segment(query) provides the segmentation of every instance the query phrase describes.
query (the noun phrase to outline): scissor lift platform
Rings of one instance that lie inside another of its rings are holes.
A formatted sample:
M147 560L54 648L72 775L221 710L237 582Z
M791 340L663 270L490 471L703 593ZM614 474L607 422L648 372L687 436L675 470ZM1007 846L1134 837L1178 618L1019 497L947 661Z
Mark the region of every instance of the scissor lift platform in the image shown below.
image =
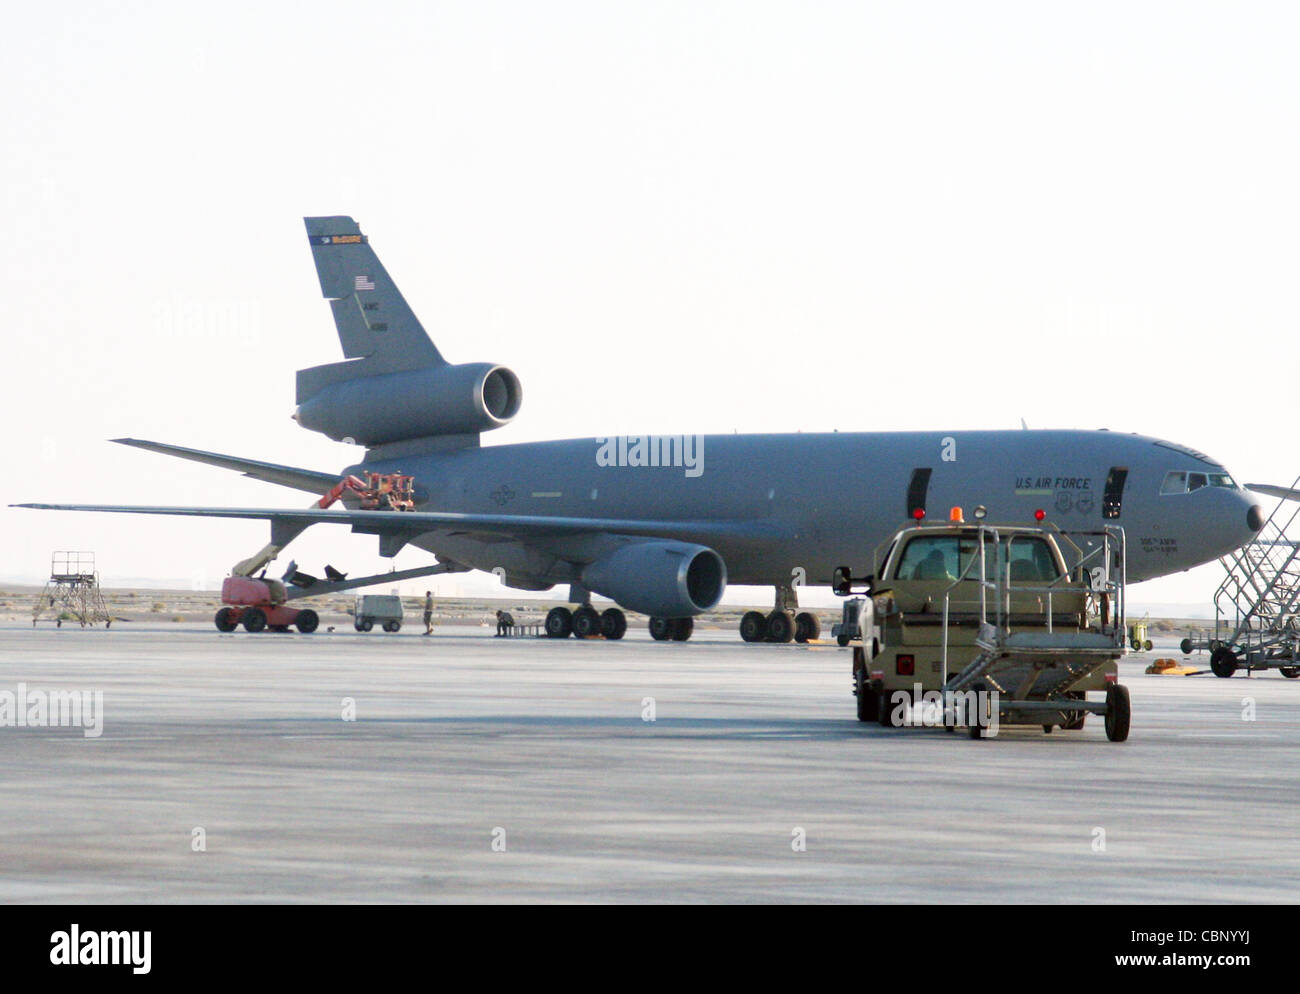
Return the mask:
M1088 701L1083 693L1071 690L1117 662L1124 654L1123 646L1117 646L1113 636L1092 632L1013 632L986 644L980 654L944 686L945 695L973 691L997 691L999 724L1040 724L1048 731L1056 723L1066 728L1081 728L1084 716L1091 713L1105 716L1107 737L1116 742L1127 737L1130 715L1128 689L1118 683L1113 672L1107 675L1106 701ZM980 732L979 725L969 725L973 736Z

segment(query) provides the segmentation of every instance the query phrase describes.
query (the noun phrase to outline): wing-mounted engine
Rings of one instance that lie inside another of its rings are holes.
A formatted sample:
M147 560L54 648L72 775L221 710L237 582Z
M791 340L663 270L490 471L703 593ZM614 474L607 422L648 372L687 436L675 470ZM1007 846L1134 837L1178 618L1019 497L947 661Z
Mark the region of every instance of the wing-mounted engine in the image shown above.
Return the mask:
M723 560L715 551L704 546L668 540L648 540L629 543L584 568L581 581L589 590L611 598L624 607L653 616L673 618L690 617L711 609L719 602L726 588L726 569Z
M328 297L346 361L298 371L294 418L303 426L335 439L374 448L399 445L404 453L458 444L476 444L479 433L508 424L519 411L523 393L517 376L506 367L490 363L450 364L442 357L352 218L337 216L304 219L323 294Z

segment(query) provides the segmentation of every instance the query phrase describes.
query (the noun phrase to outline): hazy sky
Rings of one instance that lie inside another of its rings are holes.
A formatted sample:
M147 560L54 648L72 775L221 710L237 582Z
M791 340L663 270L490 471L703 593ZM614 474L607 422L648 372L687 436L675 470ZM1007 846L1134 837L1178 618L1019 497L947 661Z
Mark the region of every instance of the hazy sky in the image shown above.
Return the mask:
M522 378L525 401L519 418L485 443L629 433L972 428L1104 427L1173 438L1222 458L1240 481L1291 483L1300 461L1284 405L1296 356L1300 149L1300 5L1234 3L492 3L23 4L9 11L0 56L5 214L1 282L10 359L0 374L11 469L3 499L306 506L306 495L104 442L124 434L334 471L359 454L291 423L294 370L341 357L303 235L303 215L352 213L449 360L507 362ZM266 539L266 525L1 510L2 577L42 580L53 548L94 548L107 583L149 578L212 583ZM327 560L359 572L385 568L372 540L317 527L290 548L307 569ZM1209 602L1218 567L1139 586L1135 600ZM398 568L428 559L406 551Z

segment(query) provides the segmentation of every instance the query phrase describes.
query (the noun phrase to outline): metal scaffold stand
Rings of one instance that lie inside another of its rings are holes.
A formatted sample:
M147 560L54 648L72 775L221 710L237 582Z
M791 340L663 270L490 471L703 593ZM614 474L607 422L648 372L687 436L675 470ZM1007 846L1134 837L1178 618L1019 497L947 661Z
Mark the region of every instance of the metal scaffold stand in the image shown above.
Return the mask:
M60 628L64 620L77 621L82 628L102 622L109 628L112 619L107 610L100 585L93 552L60 551L52 554L50 576L33 609L33 628L42 617L52 616Z

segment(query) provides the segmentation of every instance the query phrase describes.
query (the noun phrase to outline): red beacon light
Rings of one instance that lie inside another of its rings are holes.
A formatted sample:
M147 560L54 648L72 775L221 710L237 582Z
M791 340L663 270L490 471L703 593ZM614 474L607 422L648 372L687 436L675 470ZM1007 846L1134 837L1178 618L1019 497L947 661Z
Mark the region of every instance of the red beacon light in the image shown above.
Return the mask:
M1046 512L1041 508L1034 511L1034 519L1040 522L1044 520L1046 516Z
M913 510L912 517L918 522L924 519L926 513L924 508L918 507Z

